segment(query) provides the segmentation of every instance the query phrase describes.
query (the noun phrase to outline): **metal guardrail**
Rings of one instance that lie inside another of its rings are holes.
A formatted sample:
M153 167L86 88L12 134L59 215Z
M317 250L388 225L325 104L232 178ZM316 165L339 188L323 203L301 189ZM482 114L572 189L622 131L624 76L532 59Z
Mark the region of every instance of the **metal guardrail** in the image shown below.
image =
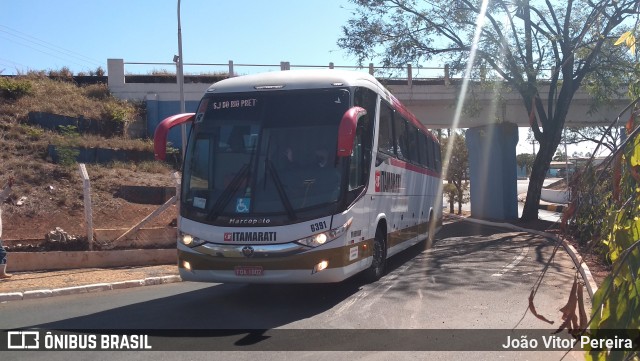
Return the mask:
M416 66L409 64L402 66L393 67L383 66L375 66L374 63L369 63L368 66L358 65L337 65L332 62L326 65L315 65L293 64L287 61L282 61L278 64L263 64L235 63L232 59L225 63L184 63L183 66L194 67L205 67L218 69L218 73L223 73L232 76L238 76L237 68L267 68L283 70L300 69L334 69L367 70L369 74L385 81L401 81L406 84L412 85L414 81L421 82L429 82L438 81L448 85L452 82L462 80L463 76L455 77L456 74L461 74L464 70L457 71L453 70L446 64L442 67L436 67ZM482 80L495 78L497 81L503 78L488 75L488 71L483 67L479 67L477 75L471 80ZM125 65L140 65L177 66L175 62L124 62ZM544 72L547 72L550 79L554 69L540 69ZM424 72L428 73L428 76L419 76L419 74ZM168 72L166 75L175 75Z
M396 80L400 80L407 82L411 85L414 80L438 80L443 81L448 85L450 78L450 73L449 66L439 67L425 67L421 66L415 67L409 63L403 67L392 67L376 66L372 63L369 63L368 67L357 65L335 65L332 61L327 65L308 65L292 64L287 61L283 61L278 64L259 64L235 63L231 60L227 63L184 63L183 66L196 67L212 67L220 69L226 69L226 73L233 77L237 75L236 69L240 67L247 68L273 68L281 70L302 69L337 69L366 70L373 76L387 74L384 78L391 81ZM176 63L164 62L124 62L125 65L139 65L176 66ZM418 77L414 76L414 71L420 72L423 71L432 72L435 74L442 74L429 77ZM406 72L406 76L393 76L401 72Z

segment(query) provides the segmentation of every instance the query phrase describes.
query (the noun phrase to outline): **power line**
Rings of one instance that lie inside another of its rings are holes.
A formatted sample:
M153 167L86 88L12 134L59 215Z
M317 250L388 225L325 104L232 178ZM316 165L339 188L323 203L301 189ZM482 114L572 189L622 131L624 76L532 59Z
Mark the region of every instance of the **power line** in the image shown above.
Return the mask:
M0 29L0 31L11 36L18 38L22 40L50 50L59 53L63 54L66 56L74 58L77 60L96 65L102 66L101 62L94 59L88 57L84 55L62 47L56 45L46 41L3 25L0 25L0 28L8 29L6 30Z
M99 66L101 62L97 60L88 57L83 54L58 46L54 44L19 31L11 28L4 25L0 25L0 27L10 30L9 31L0 29L0 31L4 32L11 35L36 44L43 47L48 48L57 52L64 53L71 56L78 58L85 58L81 60L83 61L90 62ZM12 34L14 33L20 34L21 35Z
M20 66L22 67L29 68L23 64L17 62L4 58L0 57L0 61L7 62L14 64L12 67L16 66ZM6 63L3 64L7 65Z
M17 72L17 68L14 66L8 64L1 61L0 62L0 66L2 66L9 68L16 69ZM7 68L3 69L0 68L0 74L5 70L7 70L5 69Z
M20 43L15 41L15 40L1 36L0 37L6 40L7 40L22 46L27 47L34 50L65 61L68 62L84 67L86 67L86 64L81 64L67 58L66 59L59 56L34 47L29 45Z
M8 59L2 58L0 56L0 65L7 67L4 69L0 69L0 73L1 73L5 70L10 69L14 69L16 74L20 73L24 68L28 69L28 67L23 64L12 61Z

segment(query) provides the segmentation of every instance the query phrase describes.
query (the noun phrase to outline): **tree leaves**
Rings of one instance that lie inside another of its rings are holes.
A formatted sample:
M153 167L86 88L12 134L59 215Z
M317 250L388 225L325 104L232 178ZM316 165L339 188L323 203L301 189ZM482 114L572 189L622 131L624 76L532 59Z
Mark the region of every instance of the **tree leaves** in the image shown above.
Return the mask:
M578 280L577 274L574 278L574 282L566 305L559 310L562 312L562 318L564 321L554 333L558 333L565 329L567 329L571 335L577 335L584 331L588 323L588 319L586 313L582 293L583 295L583 285ZM578 312L576 312L576 308L578 308Z
M596 335L607 330L640 330L640 183L640 179L635 178L634 173L640 165L640 139L636 137L628 142L624 153L622 175L615 186L619 189L622 206L615 202L608 214L610 229L603 242L608 248L609 257L613 265L613 270L594 295L591 333ZM635 354L631 351L610 354L605 350L591 350L587 355L589 359L604 359L612 356L621 357L630 357ZM632 129L638 127L637 119L633 119L633 125Z
M537 313L537 311L533 302L535 294L535 289L531 291L529 298L529 309L532 314L537 318L541 320L550 324L554 324L554 321L549 320L545 317Z
M636 39L634 35L631 31L627 31L619 37L619 38L614 44L615 46L620 45L624 43L629 49L631 53L631 54L635 54L636 44Z

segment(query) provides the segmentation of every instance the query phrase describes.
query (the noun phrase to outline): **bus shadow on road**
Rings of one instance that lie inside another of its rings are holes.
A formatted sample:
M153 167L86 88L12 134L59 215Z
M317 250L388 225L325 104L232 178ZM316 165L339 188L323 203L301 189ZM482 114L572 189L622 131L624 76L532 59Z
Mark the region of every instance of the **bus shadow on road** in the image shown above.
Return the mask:
M188 290L189 286L198 284L185 282L180 285L188 291L135 304L123 306L84 316L33 326L37 328L56 329L201 329L270 329L313 316L334 306L358 290L357 283L345 282L337 284L303 285L258 285L236 284L216 284L195 290Z

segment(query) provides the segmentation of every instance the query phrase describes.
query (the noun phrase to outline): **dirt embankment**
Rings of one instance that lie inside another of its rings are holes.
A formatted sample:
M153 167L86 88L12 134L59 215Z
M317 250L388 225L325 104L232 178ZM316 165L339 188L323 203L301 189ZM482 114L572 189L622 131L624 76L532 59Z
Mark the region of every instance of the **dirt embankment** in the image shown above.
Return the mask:
M78 147L95 147L117 149L133 149L144 152L153 152L153 143L147 139L134 139L124 134L97 134L81 133L77 127L67 126L51 130L29 124L29 112L47 112L67 117L91 118L97 121L121 122L127 124L145 116L143 104L134 104L113 98L104 84L85 87L32 74L28 76L5 80L0 83L0 188L12 177L15 181L10 197L2 205L2 240L44 240L46 235L58 228L70 235L79 238L86 237L83 183L74 152ZM157 208L157 204L134 203L122 197L121 187L129 185L142 186L175 187L172 174L175 170L172 165L155 161L115 162L107 164L87 164L86 168L90 179L93 228L130 228ZM172 207L146 226L159 227L170 225L175 217L175 207ZM67 151L62 162L54 163L47 149L53 144Z

